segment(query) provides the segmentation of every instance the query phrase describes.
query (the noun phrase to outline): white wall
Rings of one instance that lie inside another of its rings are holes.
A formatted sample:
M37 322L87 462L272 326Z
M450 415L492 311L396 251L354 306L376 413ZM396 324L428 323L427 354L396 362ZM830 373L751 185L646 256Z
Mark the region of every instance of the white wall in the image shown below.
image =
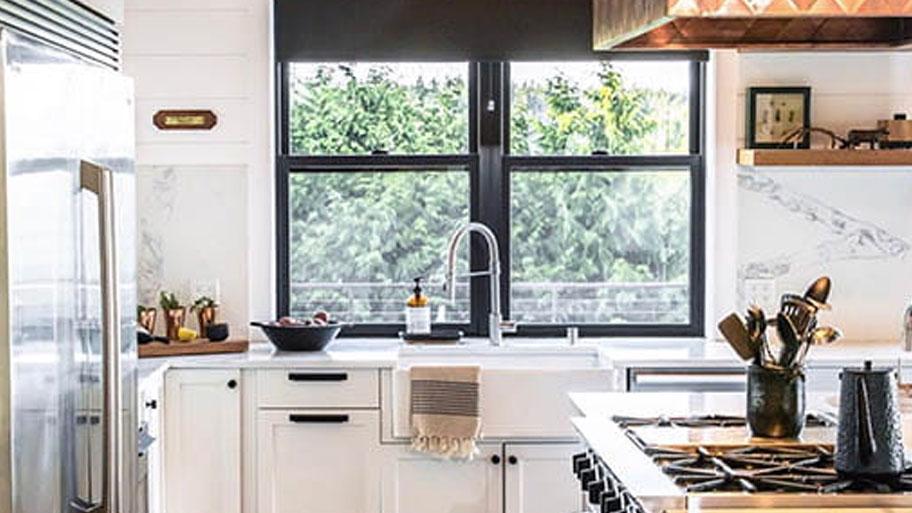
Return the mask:
M271 254L273 245L271 136L271 74L269 0L127 0L124 27L124 71L135 79L137 114L137 165L138 175L140 302L156 304L158 290L175 290L183 301L191 302L194 290L218 287L223 316L231 325L235 336L245 336L250 318L266 318L272 309ZM161 109L213 109L220 120L213 131L190 132L158 131L152 124L152 114Z

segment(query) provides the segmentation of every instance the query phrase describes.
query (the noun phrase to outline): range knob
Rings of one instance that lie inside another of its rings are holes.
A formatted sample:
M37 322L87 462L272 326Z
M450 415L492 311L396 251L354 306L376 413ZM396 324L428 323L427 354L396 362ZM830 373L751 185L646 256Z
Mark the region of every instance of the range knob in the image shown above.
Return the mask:
M587 456L587 457L575 463L575 474L579 477L583 471L592 469L593 465L592 459Z
M591 483L588 488L588 499L589 503L597 505L600 504L600 499L607 486L606 479L602 478Z
M572 456L572 466L574 474L578 476L580 472L583 468L583 462L589 462L589 455L586 453L579 453Z
M591 468L582 470L579 477L581 484L581 490L584 492L588 492L588 488L590 484L596 480L596 470Z
M624 513L625 505L622 495L616 491L612 492L607 492L602 494L600 506L600 513Z

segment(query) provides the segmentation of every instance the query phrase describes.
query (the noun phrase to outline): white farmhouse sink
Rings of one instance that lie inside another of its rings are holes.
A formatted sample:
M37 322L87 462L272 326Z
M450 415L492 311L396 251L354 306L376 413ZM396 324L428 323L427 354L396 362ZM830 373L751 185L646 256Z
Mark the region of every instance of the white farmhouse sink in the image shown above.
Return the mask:
M566 395L571 392L596 391L611 391L613 380L613 370L601 361L597 347L589 345L568 346L564 343L546 342L509 342L505 346L491 347L486 339L469 339L466 344L450 346L403 346L399 352L399 364L392 374L393 435L402 438L410 436L408 369L414 365L480 365L482 370L480 396L483 438L573 439L575 435L569 419L576 412Z

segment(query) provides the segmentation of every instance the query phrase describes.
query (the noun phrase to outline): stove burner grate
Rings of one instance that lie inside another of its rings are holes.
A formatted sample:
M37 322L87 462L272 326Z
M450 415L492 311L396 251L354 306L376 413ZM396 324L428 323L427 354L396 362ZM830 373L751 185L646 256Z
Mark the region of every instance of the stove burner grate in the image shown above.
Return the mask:
M641 417L617 416L613 417L613 421L622 428L647 427L669 427L692 428L715 427L746 427L746 421L744 417L740 416L714 415L703 415L699 416L675 416ZM833 422L816 414L808 414L805 427L834 427Z
M792 446L745 446L716 448L701 446L685 449L656 446L646 446L642 448L674 483L689 492L714 492L819 493L823 494L856 492L891 493L912 491L912 474L903 475L889 482L860 479L849 479L839 475L834 469L832 448L816 445L796 445Z

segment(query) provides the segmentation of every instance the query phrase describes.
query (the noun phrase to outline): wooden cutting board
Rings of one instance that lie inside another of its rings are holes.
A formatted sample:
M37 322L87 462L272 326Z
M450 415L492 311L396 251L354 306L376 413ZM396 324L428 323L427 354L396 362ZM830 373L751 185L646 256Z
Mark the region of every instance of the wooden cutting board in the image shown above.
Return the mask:
M198 339L188 342L173 341L170 343L153 342L146 344L142 344L138 346L138 357L142 358L197 355L212 354L235 353L246 352L249 348L249 341L245 340L231 340L219 342L211 342L205 339Z

